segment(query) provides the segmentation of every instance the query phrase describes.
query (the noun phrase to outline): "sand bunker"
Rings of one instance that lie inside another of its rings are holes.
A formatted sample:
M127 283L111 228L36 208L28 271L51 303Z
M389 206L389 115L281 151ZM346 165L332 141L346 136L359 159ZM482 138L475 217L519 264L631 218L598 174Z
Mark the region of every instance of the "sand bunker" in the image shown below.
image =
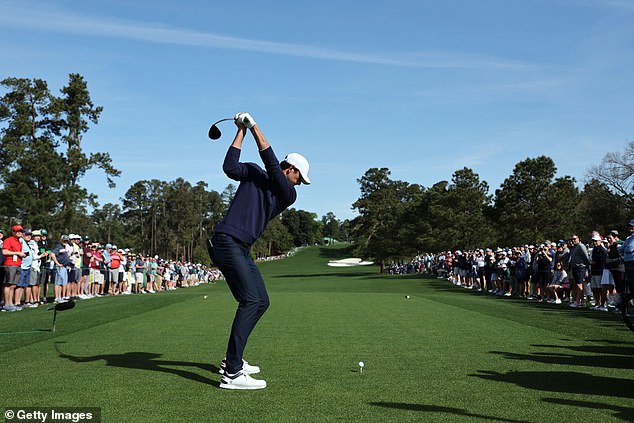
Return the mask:
M348 258L340 260L331 260L328 264L328 266L335 267L346 267L363 266L375 264L371 261L364 261L359 258Z

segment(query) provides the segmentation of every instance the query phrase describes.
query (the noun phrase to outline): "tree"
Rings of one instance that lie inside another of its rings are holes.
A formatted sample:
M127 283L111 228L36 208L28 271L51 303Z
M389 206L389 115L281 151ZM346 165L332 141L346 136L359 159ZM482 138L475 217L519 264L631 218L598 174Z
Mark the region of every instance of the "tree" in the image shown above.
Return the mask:
M415 222L412 226L412 235L417 239L420 249L433 251L463 249L472 249L492 241L494 237L494 231L486 214L486 209L492 200L488 193L489 187L485 181L480 181L479 176L470 169L466 167L453 173L451 184L443 180L424 192L420 202L411 212Z
M631 211L628 198L624 195L620 195L614 192L604 183L596 179L592 179L585 185L583 190L580 195L580 201L578 206L580 219L578 227L575 232L581 234L587 234L594 230L596 230L603 234L611 230L619 228L623 226L623 222L627 222L631 217Z
M356 243L356 252L367 257L373 257L379 260L383 266L386 259L398 259L412 255L416 251L415 240L410 237L405 223L409 221L407 212L420 200L422 193L420 186L414 185L401 181L394 181L390 179L390 171L386 168L370 168L363 177L357 180L360 185L361 196L353 205L360 215L351 222L351 230Z
M500 241L506 245L517 245L544 240L557 235L566 237L575 220L575 209L579 199L579 193L574 183L574 179L568 176L555 179L556 168L552 159L544 155L534 159L529 158L516 164L512 175L507 178L496 192L495 207L501 236Z
M54 225L55 218L51 219L58 211L59 195L63 179L63 163L60 156L56 151L56 127L51 118L51 105L53 98L48 89L46 82L38 79L6 78L0 83L9 90L0 100L0 121L7 123L0 133L0 182L3 186L0 196L0 214L9 216L26 225Z
M322 237L327 238L336 239L340 239L341 231L341 223L336 217L333 212L329 212L321 218L322 226Z
M634 141L631 141L622 152L610 152L606 154L599 165L591 167L587 173L588 179L595 179L624 197L627 201L629 207L634 207Z
M236 186L230 183L227 186L223 191L221 195L221 200L225 203L226 207L228 207L234 199L237 188Z
M284 225L292 237L294 246L299 247L299 246L312 245L320 241L321 225L317 220L317 214L302 210L298 210L291 208L284 211L281 215L281 220Z
M65 178L62 191L62 219L67 226L71 226L77 206L88 200L88 192L78 184L87 171L96 166L100 168L105 172L109 187L113 188L115 184L113 178L120 175L120 171L114 168L109 153L92 153L88 157L83 150L81 145L90 123L97 124L103 108L101 106L95 107L91 99L86 82L80 74L70 74L68 85L61 89L62 97L55 99L53 106L53 111L58 118L56 122L62 134L62 139L66 145L64 174Z
M293 238L286 227L282 222L282 218L279 216L269 221L263 234L255 243L252 250L256 257L262 257L278 255L293 248Z
M94 209L92 215L92 230L88 232L95 239L101 240L103 242L121 245L133 245L134 239L129 236L130 232L126 230L123 220L122 211L119 205L110 203L106 203L103 207Z

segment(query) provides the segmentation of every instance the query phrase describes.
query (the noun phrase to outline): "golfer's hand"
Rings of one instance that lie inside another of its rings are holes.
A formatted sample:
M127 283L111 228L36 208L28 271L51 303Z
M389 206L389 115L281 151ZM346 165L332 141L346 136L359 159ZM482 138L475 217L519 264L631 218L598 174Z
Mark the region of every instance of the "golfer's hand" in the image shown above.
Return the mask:
M243 112L241 112L236 115L234 119L238 122L242 123L245 127L250 129L251 128L256 125L256 123L249 113Z
M246 132L246 128L247 129L245 125L236 119L237 120L234 120L235 125L237 126L240 131Z

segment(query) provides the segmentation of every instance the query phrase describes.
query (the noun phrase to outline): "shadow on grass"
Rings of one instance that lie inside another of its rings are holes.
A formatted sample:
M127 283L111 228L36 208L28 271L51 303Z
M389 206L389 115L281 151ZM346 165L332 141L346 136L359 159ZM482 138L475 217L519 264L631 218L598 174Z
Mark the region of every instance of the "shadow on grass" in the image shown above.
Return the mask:
M86 357L74 356L62 353L56 348L60 357L78 363L83 363L94 362L102 360L109 366L123 368L153 371L171 374L200 383L211 385L218 387L219 383L192 371L172 368L175 367L186 367L199 369L211 372L216 375L220 369L210 364L168 360L160 360L161 354L142 352L129 352L121 354L104 354Z
M441 413L450 414L481 419L492 421L515 423L527 423L527 421L519 420L507 419L493 416L471 413L465 410L457 408L419 404L385 402L371 402L370 405L396 409L430 413Z
M563 365L580 366L586 366L594 368L634 369L634 360L631 355L617 355L613 354L612 348L609 346L597 349L604 349L603 355L581 355L564 353L548 352L538 352L527 354L521 354L509 352L491 351L492 354L496 354L510 360L532 361L537 363ZM554 346L551 348L558 348Z
M475 296L493 301L501 301L516 304L525 309L536 310L545 314L550 314L558 318L557 316L574 316L574 318L581 318L591 320L606 328L620 328L625 331L628 330L621 318L620 314L614 313L597 312L587 308L570 308L567 303L558 305L550 304L546 302L532 301L524 298L499 296L490 294L486 292L479 292L459 287L444 279L435 279L427 275L423 279L427 279L425 286L439 292L450 292L460 296Z
M580 408L601 409L607 410L613 413L613 417L629 422L634 422L634 408L630 407L621 406L585 401L578 401L555 398L544 398L543 401L549 403L573 407L576 409Z
M549 392L555 392L612 397L634 399L634 381L610 377L598 376L576 372L565 372L545 371L541 372L523 371L510 371L506 373L480 370L480 374L469 375L491 381L510 383L524 388Z
M627 356L631 360L629 368L634 368L634 343L620 342L613 340L599 340L595 341L591 340L587 340L587 342L597 342L611 345L588 345L572 346L552 345L534 344L533 347L539 347L555 349L565 349L577 352L597 354L608 355L618 355Z

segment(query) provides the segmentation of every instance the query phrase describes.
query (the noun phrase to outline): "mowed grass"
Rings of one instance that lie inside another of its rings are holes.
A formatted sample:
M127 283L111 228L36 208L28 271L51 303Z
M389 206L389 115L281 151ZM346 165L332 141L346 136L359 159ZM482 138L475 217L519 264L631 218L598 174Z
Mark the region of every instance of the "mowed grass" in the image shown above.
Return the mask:
M308 248L286 260L260 264L273 303L249 340L245 359L261 366L269 387L261 391L227 391L219 389L218 363L224 355L228 333L236 305L224 282L153 295L94 299L78 303L75 309L59 313L56 333L49 332L53 312L39 309L0 315L0 359L3 406L66 406L101 407L103 421L202 422L403 422L412 421L587 422L634 421L634 336L621 322L618 316L481 295L451 286L449 282L422 276L381 276L377 267L328 268L327 260L350 256L345 248ZM359 373L358 361L365 361L364 373Z

